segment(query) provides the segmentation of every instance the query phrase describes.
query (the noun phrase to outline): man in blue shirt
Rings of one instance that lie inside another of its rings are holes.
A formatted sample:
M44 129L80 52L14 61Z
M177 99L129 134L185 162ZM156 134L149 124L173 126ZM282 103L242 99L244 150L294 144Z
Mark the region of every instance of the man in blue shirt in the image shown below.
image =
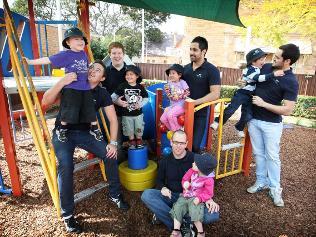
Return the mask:
M291 67L298 59L300 55L299 48L293 44L287 44L279 47L274 56L273 64L265 64L261 70L261 74L266 74L276 69L280 69L284 71L284 76L279 77L275 77L271 80L262 83L258 83L253 98L253 118L249 123L248 129L252 144L253 151L256 161L256 183L246 190L250 193L255 193L263 189L270 188L269 194L276 206L283 207L284 203L282 197L282 189L280 186L280 180L281 164L279 156L280 142L283 127L281 115L290 115L294 108L298 93L299 86L295 76L292 71Z
M190 57L191 63L186 65L184 68L184 74L183 76L189 87L190 93L190 98L194 100L194 104L197 105L216 100L220 97L220 74L218 69L214 65L206 61L205 55L208 49L208 43L206 39L200 36L196 36L192 41L190 47ZM194 119L193 149L192 147L193 152L200 153L200 146L206 126L207 108L204 108L199 111L195 112Z

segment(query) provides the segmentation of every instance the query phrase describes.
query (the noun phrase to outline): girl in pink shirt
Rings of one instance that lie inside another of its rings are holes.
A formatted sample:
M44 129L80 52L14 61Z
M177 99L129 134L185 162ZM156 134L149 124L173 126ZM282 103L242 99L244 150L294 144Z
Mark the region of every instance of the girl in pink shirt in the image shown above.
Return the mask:
M181 129L181 127L178 123L177 118L179 115L184 114L184 100L188 97L190 93L188 85L185 81L181 79L183 75L183 70L184 70L182 66L178 64L173 64L170 68L165 71L168 76L168 82L165 86L165 92L168 97L170 101L170 106L165 109L160 119L161 122L166 125L169 130L174 131Z
M203 155L195 154L194 159L194 163L192 164L192 168L187 171L183 177L182 181L183 193L182 193L170 212L174 220L174 228L171 236L176 237L182 237L180 230L181 223L185 214L188 213L195 225L198 231L198 237L204 237L205 235L203 228L202 222L204 213L204 203L213 197L214 183L214 175L213 171L217 165L217 160L213 156L206 154Z

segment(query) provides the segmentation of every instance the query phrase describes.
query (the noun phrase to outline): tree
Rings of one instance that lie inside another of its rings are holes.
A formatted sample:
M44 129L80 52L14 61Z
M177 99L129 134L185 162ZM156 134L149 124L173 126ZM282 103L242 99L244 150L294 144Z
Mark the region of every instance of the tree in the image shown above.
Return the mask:
M35 15L37 19L46 20L50 20L52 19L54 15L54 11L56 10L56 4L54 0L37 0L34 4L34 9ZM28 16L29 11L28 10L28 4L27 0L15 0L13 3L11 10L14 12L18 13L25 16Z
M246 14L240 18L245 26L251 26L253 36L263 39L266 42L274 46L277 46L286 42L289 34L293 33L299 34L312 40L316 38L316 29L315 25L316 19L316 9L315 0L267 0L263 1L247 0L241 0L240 5L241 7L246 8Z

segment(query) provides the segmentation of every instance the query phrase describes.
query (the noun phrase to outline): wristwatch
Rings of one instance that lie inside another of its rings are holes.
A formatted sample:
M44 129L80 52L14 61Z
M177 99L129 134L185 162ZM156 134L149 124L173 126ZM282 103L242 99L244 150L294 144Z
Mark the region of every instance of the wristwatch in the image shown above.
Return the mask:
M110 144L116 146L118 145L118 142L116 141L112 141L111 139Z

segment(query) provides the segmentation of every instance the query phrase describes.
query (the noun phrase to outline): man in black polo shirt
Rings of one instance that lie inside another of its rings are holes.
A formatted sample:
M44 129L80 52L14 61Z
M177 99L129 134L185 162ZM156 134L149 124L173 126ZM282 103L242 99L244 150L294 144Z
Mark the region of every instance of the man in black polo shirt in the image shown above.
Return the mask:
M280 186L280 180L281 164L279 156L280 142L283 127L281 115L290 115L294 108L298 93L298 83L294 74L290 66L297 61L300 55L299 48L293 44L281 45L275 54L272 64L265 64L261 70L261 74L271 73L274 68L283 70L285 75L281 77L276 77L271 80L265 82L257 83L255 93L253 97L253 119L249 122L248 129L252 144L253 151L256 161L256 180L255 184L246 190L250 193L255 193L266 188L270 188L269 194L276 206L283 207L284 203L282 197L282 189Z
M187 83L189 87L190 91L190 96L194 101L194 105L199 105L207 102L217 100L220 96L220 74L218 69L214 65L206 61L205 55L208 49L208 43L206 39L202 37L198 36L193 39L190 46L190 57L191 63L184 67L184 79ZM203 135L205 131L206 124L207 108L201 110L196 112L194 116L194 124L193 145L192 152L200 152L200 146Z

